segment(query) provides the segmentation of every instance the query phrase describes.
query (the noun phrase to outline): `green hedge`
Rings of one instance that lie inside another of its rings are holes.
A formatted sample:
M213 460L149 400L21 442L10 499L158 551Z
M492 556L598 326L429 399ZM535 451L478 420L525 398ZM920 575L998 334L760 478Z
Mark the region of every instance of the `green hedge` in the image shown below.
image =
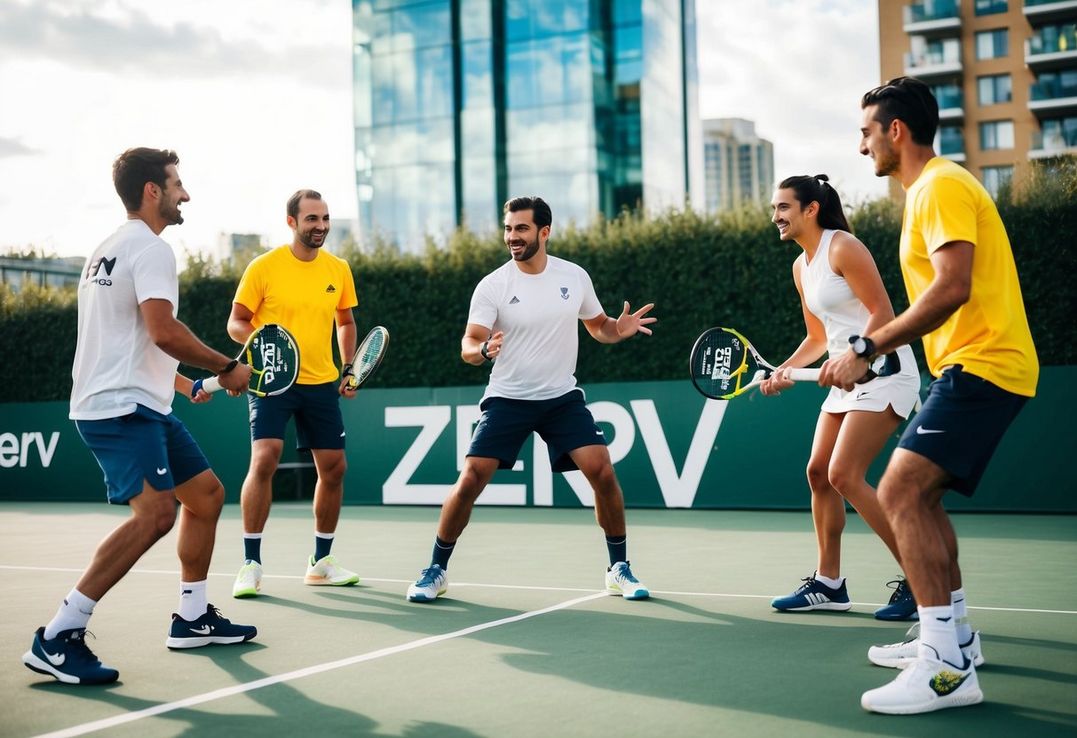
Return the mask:
M685 378L688 352L696 336L705 328L718 324L739 327L765 355L779 361L797 346L804 331L790 270L799 249L778 239L765 208L756 206L715 218L688 212L669 212L649 219L629 214L585 229L555 228L549 252L585 266L608 313L616 315L625 298L636 308L649 301L657 304L652 314L659 318L654 334L616 346L602 346L583 335L577 377L581 383ZM480 237L461 231L442 249L430 247L422 256L399 256L383 248L371 253L349 252L361 301L355 315L361 331L377 323L388 327L392 337L388 359L373 384L384 387L469 385L485 383L487 370L464 364L458 354L471 294L479 279L508 258L498 236ZM1017 197L1001 196L1000 209L1012 241L1034 337L1043 365L1077 364L1077 346L1072 325L1076 302L1072 276L1077 266L1077 178L1071 175L1044 177ZM0 366L0 402L66 399L70 389L70 369L76 337L76 308L72 294L28 289L18 295L0 292L0 347L6 359ZM194 258L181 278L181 319L207 342L230 355L236 348L224 331L239 270ZM852 227L874 254L897 312L908 306L897 260L900 208L887 199L861 205L851 216Z

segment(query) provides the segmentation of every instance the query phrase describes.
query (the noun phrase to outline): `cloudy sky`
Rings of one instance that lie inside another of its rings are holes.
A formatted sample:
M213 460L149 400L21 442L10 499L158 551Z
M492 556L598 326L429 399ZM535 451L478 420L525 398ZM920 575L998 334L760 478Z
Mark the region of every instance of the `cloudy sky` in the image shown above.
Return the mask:
M207 0L0 0L0 251L32 245L62 256L87 255L124 217L111 183L110 168L115 155L132 144L176 149L181 157L180 173L193 199L185 208L185 224L166 230L166 238L182 250L199 251L215 248L219 232L257 232L283 243L290 236L283 218L283 200L301 185L322 190L335 218L355 218L351 116L351 3L345 0ZM698 0L702 115L706 117L741 117L755 120L759 134L775 143L777 175L827 172L848 201L883 195L886 188L856 151L859 95L879 81L875 3L868 0Z

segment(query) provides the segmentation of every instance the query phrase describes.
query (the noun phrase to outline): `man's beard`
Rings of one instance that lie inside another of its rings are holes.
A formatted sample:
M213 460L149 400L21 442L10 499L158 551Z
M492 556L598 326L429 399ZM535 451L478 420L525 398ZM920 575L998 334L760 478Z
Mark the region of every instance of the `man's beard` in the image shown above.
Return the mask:
M515 260L520 261L527 261L536 254L539 248L538 238L536 236L535 240L529 243L526 241L523 249L519 256L513 255Z
M299 239L302 244L308 248L317 249L324 245L325 241L325 236L328 234L323 234L321 243L314 243L313 232L314 231L299 235Z

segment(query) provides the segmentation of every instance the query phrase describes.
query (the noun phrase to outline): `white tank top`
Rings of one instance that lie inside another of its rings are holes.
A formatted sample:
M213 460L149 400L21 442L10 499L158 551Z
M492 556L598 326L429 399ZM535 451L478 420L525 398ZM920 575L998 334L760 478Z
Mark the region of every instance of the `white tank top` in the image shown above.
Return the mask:
M829 262L829 248L836 230L825 230L814 256L809 263L806 253L801 255L801 281L805 302L809 310L824 323L830 357L837 357L850 348L848 340L851 335L862 335L871 314L855 295L844 278L834 273Z

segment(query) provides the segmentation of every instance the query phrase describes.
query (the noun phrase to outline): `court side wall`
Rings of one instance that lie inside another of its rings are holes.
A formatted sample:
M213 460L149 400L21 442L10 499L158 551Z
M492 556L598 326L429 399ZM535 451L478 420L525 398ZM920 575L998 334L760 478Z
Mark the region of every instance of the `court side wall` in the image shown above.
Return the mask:
M817 412L825 391L812 385L800 385L776 399L753 393L730 402L706 401L685 381L595 384L586 388L588 405L604 430L629 507L808 509L810 502L804 472ZM342 402L348 436L345 500L348 504L441 504L456 479L478 411L482 387L467 387L364 390L354 400ZM1072 427L1077 411L1077 367L1044 367L1038 396L1030 401L1002 442L974 499L948 495L947 508L968 511L1077 512L1077 436ZM0 403L0 501L104 501L102 475L67 416L67 402ZM177 397L176 411L196 437L227 490L227 500L235 504L250 456L246 401L218 395L209 405L195 406ZM499 471L478 503L504 505L579 506L592 504L590 489L579 473L552 474L543 442L534 438L525 445L513 470ZM868 475L875 483L896 440L896 435ZM297 461L292 441L286 443L284 462Z

